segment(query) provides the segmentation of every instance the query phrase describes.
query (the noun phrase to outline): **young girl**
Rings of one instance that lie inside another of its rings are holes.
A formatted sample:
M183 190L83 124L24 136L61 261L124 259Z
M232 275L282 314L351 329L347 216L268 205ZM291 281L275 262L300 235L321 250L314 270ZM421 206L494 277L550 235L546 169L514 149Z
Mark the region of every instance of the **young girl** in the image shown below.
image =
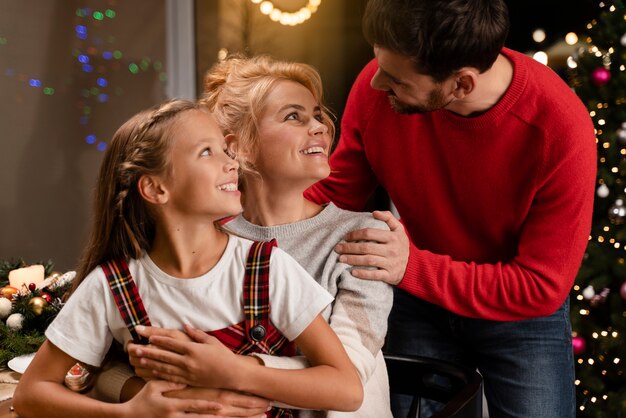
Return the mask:
M285 351L292 339L315 367L303 370L288 371L264 367L254 358L232 353L212 337L204 338L202 368L208 372L196 376L195 385L210 388L217 387L247 392L300 407L351 410L358 408L362 399L362 389L357 375L337 337L319 314L332 299L293 259L268 244L256 243L226 234L215 224L219 219L240 212L240 194L237 189L237 164L228 153L225 140L211 114L191 102L176 100L134 116L117 131L105 156L99 176L96 198L96 211L91 236L76 278L82 281L46 332L47 339L21 379L14 397L15 410L23 417L152 416L155 412L137 407L155 392L180 389L180 385L151 382L130 402L111 405L73 392L63 385L66 372L76 362L100 367L113 339L122 344L142 339L135 328L140 324L179 329L185 324L196 330L210 331L239 353ZM208 410L212 404L200 401L172 400L169 410L177 412ZM270 416L289 416L290 411L275 409Z
M249 59L233 58L215 65L206 76L204 101L210 107L224 132L228 133L243 169L244 199L244 213L224 225L226 229L246 238L258 240L276 239L280 248L294 257L336 300L322 312L344 345L364 384L364 399L362 407L353 414L301 411L299 417L318 416L342 416L390 418L389 391L385 365L381 350L386 332L387 319L392 303L392 288L381 281L363 281L351 275L351 266L340 262L334 248L349 231L364 228L387 229L386 223L375 220L370 213L358 213L342 210L331 204L322 207L305 199L303 193L315 182L328 176L330 172L328 159L334 127L322 103L322 82L316 70L306 64L277 61L264 56ZM193 355L165 356L153 348L141 351L144 362L142 367L160 371L175 370L177 375L184 375L185 371L171 366L194 361ZM259 355L267 367L303 368L309 365L303 357L284 358ZM151 329L150 334L166 335L168 331ZM150 375L149 370L139 370L139 374ZM132 348L128 350L133 355L136 351ZM161 361L151 362L158 356Z

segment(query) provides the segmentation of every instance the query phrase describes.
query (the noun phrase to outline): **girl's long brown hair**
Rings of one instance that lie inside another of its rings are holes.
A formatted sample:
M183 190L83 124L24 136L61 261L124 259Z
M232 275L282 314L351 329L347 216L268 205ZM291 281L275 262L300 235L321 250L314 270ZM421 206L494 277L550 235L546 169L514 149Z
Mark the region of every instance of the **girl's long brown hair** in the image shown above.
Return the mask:
M139 113L132 117L117 130L105 154L98 177L94 203L94 215L88 240L77 269L77 274L72 291L81 283L88 274L100 264L110 259L122 259L139 258L143 252L149 249L155 235L155 220L146 203L139 193L137 186L139 178L143 175L153 175L166 173L169 167L169 155L172 126L181 113L191 110L202 110L197 103L185 100L173 100Z

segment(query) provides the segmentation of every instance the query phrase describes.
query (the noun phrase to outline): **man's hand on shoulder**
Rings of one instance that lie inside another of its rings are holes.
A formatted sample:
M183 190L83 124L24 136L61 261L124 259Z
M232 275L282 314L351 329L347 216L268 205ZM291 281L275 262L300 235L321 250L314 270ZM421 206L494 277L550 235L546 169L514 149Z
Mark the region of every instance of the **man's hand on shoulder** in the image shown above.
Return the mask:
M377 219L383 221L388 225L389 231L373 228L367 228L353 231L347 234L343 243L337 244L335 251L340 254L339 261L354 266L375 268L367 269L356 267L352 269L352 276L368 280L377 280L396 285L401 281L405 273L409 255L409 240L403 225L390 211L374 211L373 216Z

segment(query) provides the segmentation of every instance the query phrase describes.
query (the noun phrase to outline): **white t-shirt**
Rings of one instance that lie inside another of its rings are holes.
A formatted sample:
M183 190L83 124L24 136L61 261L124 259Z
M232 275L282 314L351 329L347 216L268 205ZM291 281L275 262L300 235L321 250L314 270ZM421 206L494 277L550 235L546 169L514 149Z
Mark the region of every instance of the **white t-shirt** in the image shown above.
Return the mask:
M136 284L152 325L166 328L181 329L184 323L205 331L212 331L225 328L243 321L243 282L247 257L252 241L230 235L224 255L208 273L196 278L180 279L166 274L157 267L146 253L139 259L129 261L129 270ZM103 271L99 266L89 274L76 290L47 329L45 334L49 341L76 360L95 366L100 366L114 338L125 347L132 338L119 312ZM294 340L333 299L297 262L279 248L274 248L270 260L270 321L289 340Z

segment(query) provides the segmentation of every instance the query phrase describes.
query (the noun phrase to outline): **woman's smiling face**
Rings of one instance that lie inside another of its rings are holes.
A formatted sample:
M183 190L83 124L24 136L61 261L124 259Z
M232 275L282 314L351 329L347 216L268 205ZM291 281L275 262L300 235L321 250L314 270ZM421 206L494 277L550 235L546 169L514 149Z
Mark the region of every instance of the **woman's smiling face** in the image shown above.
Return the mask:
M317 181L327 177L330 173L328 157L331 140L328 128L322 122L323 118L322 109L310 91L302 85L294 81L284 80L277 83L267 97L263 114L259 121L257 149L253 154L255 168L266 182L301 185L304 190Z

